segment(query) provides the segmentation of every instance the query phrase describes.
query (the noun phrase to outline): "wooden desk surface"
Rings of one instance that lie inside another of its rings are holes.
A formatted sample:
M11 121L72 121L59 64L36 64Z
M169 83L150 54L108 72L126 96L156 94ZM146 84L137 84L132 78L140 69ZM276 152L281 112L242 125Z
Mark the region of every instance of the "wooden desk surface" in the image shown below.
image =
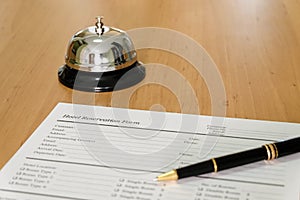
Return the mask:
M61 85L57 79L57 70L64 62L64 56L68 41L73 34L80 29L94 24L94 16L99 15L105 15L105 24L125 30L146 27L161 27L179 31L191 37L204 47L215 62L222 77L227 99L224 103L226 107L226 116L231 117L270 120L300 123L300 11L300 0L279 0L269 1L253 0L249 1L239 0L163 0L130 0L126 1L118 0L89 1L71 0L0 0L0 6L0 95L0 168L7 162L58 102L71 102L74 95L73 91ZM167 65L176 70L192 85L201 114L210 115L212 106L208 89L203 79L187 62L176 56L154 50L139 50L138 59L146 63L151 62L161 63ZM147 84L137 89L130 97L128 108L165 110L175 112L197 113L196 107L189 107L189 100L178 100L176 95L166 87L155 84ZM112 93L95 94L95 101L89 103L99 105L108 106L112 104ZM113 105L123 107L122 103ZM185 90L178 90L184 95Z

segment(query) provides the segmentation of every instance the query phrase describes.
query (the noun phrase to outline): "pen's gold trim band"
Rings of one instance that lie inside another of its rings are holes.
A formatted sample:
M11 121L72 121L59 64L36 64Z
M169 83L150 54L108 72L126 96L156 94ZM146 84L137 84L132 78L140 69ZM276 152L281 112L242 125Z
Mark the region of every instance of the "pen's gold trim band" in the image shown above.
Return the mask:
M268 157L267 160L272 160L278 158L278 150L276 144L272 143L273 144L267 144L263 145L266 149Z
M264 144L266 145L262 145L266 148L268 158L266 159L269 160L271 159L271 153L269 149L268 145Z
M215 159L216 158L213 158L211 159L213 164L215 174L218 170L218 168L217 163Z
M278 155L278 150L276 144L275 143L271 144L274 146L276 155L275 154L275 159L277 159L279 154Z
M275 149L272 144L268 144L269 149L270 147L271 155L271 160L272 160L276 158L276 154Z

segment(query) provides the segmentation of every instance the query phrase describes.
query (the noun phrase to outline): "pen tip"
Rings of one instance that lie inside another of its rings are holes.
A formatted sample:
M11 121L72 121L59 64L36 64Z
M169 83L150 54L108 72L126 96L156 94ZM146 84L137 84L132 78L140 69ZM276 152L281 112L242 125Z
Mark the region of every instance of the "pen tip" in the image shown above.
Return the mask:
M173 171L170 171L166 173L160 175L155 179L158 181L167 181L174 180L178 180L178 175L176 170L171 170Z
M156 178L154 178L153 181L155 181L155 182L159 180Z

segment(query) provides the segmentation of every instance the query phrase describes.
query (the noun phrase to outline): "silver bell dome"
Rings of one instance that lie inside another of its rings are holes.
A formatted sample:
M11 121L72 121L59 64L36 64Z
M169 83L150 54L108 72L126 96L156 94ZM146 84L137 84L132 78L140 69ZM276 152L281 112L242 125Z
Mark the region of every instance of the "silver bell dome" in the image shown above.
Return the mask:
M132 42L128 35L123 31L119 29L111 27L103 26L102 18L98 17L97 22L95 26L91 26L87 28L76 33L71 39L69 43L68 48L65 59L67 65L72 68L84 71L101 72L105 72L112 71L128 67L135 63L137 59L136 51Z
M125 88L140 82L145 77L145 70L141 63L137 61L137 55L132 41L125 31L116 28L105 26L102 21L103 17L96 17L97 21L95 26L91 26L79 31L73 35L69 42L65 58L65 65L59 69L59 81L68 87L86 91L90 91L99 92ZM121 78L126 72L126 77ZM95 81L99 81L96 85ZM118 88L114 87L118 84ZM90 84L94 86L89 86Z

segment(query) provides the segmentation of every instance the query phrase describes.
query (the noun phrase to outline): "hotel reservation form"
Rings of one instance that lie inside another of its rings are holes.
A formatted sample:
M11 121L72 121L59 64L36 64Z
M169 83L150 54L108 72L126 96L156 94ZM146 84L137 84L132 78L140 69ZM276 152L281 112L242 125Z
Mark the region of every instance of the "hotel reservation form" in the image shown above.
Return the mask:
M264 144L289 139L300 135L300 124L216 117L124 109L105 107L59 103L19 150L2 169L0 173L0 200L35 200L39 199L52 200L64 199L77 200L119 199L148 200L181 199L204 200L216 200L220 199L235 200L298 200L300 184L300 153L269 161L262 161L216 173L205 174L176 181L164 182L157 182L153 180L158 175L169 170L216 157L258 147Z

